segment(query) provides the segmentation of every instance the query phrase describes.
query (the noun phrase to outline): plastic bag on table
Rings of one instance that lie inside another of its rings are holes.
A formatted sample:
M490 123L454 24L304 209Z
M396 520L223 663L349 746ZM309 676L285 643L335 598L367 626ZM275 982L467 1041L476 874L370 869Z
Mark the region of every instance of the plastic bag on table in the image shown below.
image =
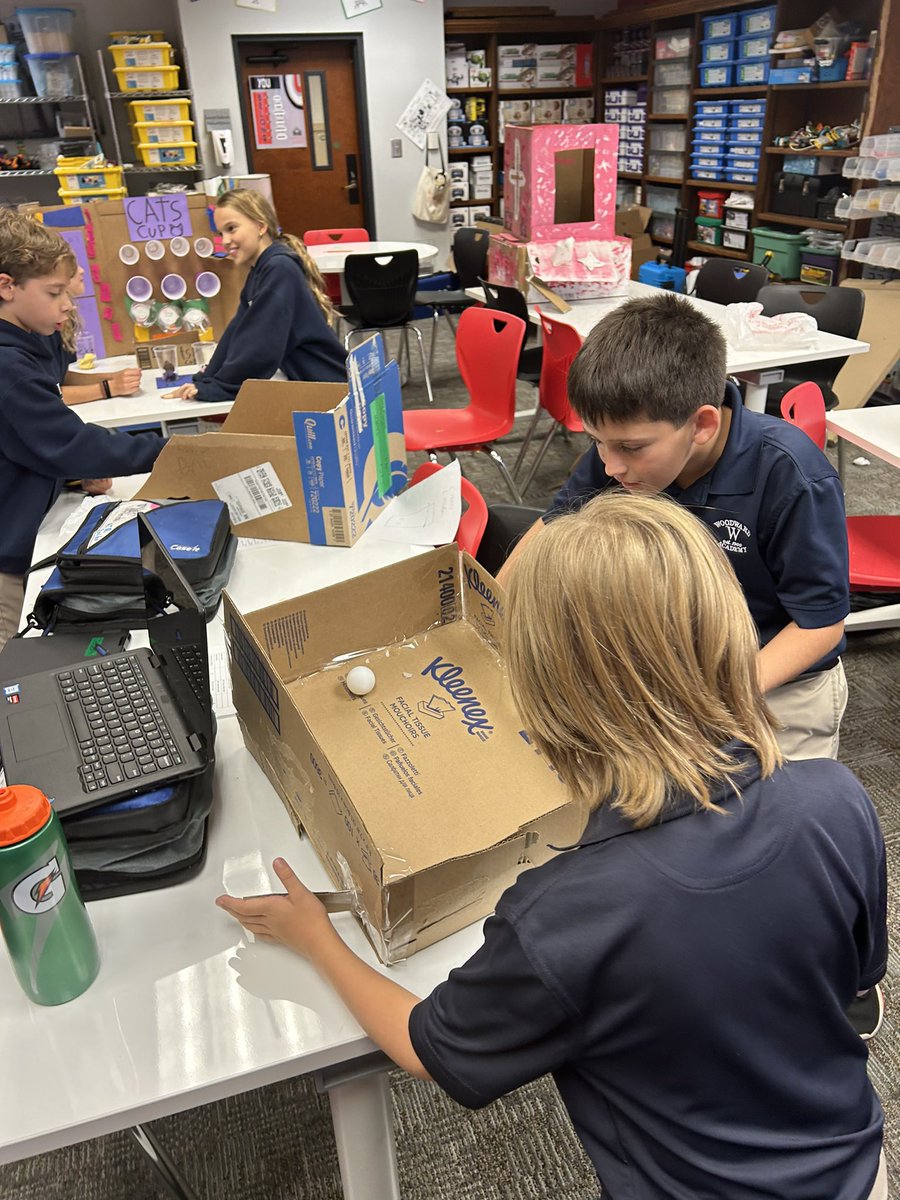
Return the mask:
M769 316L763 315L761 303L753 302L727 304L722 327L728 341L732 347L739 349L796 349L813 348L817 341L818 327L815 318L803 313L786 313Z

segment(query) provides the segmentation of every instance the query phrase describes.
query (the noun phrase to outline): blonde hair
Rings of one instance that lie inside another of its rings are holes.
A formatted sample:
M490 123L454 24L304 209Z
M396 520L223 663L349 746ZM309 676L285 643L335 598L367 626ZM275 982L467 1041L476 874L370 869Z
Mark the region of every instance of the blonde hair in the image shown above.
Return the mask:
M324 280L301 238L282 231L275 210L267 198L260 193L249 189L234 189L219 196L216 202L216 208L231 208L251 220L265 225L266 231L273 241L286 245L298 258L308 284L326 319L330 321L334 315L334 307L328 295Z
M758 638L741 589L723 551L699 519L667 498L612 493L597 497L576 514L556 519L522 550L512 571L508 596L506 651L513 693L526 728L576 799L592 809L607 801L639 828L658 819L669 796L676 791L690 794L701 808L718 809L711 795L717 785L734 780L741 764L722 747L733 738L745 743L757 754L764 777L783 761L773 733L777 723L762 700L757 675Z
M31 217L6 209L0 217L0 273L9 275L15 284L20 285L31 279L49 275L60 267L69 268L70 275L74 275L77 268L75 255L62 237Z

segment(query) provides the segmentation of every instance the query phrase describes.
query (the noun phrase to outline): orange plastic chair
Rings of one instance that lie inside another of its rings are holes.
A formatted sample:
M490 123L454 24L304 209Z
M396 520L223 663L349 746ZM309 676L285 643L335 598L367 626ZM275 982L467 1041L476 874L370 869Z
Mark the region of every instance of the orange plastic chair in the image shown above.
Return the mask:
M333 229L308 230L303 235L303 242L308 245L317 245L347 242L367 242L371 240L368 231L362 228L338 228ZM340 276L329 272L324 276L326 287L329 297L335 305L340 303L342 298Z
M513 477L492 442L512 431L515 419L516 377L519 354L525 335L525 322L512 315L480 307L471 307L461 313L457 327L456 354L458 367L471 400L465 408L404 411L404 427L407 449L435 455L442 450L454 458L458 452L487 452L498 467L516 504L523 503Z
M562 428L578 433L583 432L583 425L569 403L567 392L567 380L569 369L582 344L581 336L571 325L539 312L543 338L543 351L538 393L539 403L524 440L513 470L513 477L517 478L542 414L545 410L552 417L552 424L535 457L521 491L525 496L555 434Z
M488 511L486 502L477 487L466 478L461 477L461 490L464 508L454 539L460 547L474 557L477 553L488 521ZM419 466L411 478L410 486L414 486L426 478L445 468L435 461L428 461Z
M851 591L900 591L900 516L869 515L847 517L849 553L849 578ZM817 383L805 382L796 386L786 393L781 402L782 417L805 431L819 447L824 449L826 438L826 422L824 397Z

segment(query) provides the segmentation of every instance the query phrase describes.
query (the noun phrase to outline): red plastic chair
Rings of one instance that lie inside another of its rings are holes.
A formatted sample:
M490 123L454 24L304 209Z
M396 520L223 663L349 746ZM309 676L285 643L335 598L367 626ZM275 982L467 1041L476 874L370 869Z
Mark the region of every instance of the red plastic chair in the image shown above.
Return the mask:
M466 551L473 557L477 554L488 520L488 510L485 500L476 486L466 478L461 477L461 490L464 508L455 536L455 540L461 549ZM445 468L435 461L428 461L419 466L412 477L409 485L414 486L426 478Z
M453 458L459 452L487 452L497 465L516 503L522 504L521 495L503 459L492 443L512 430L515 418L516 376L519 354L525 335L525 322L512 315L480 307L463 310L458 323L456 345L457 365L470 397L469 406L455 409L410 410L404 413L404 427L407 449L433 455L444 450Z
M582 422L570 405L567 393L567 378L570 367L582 344L581 335L570 325L539 311L543 337L543 351L538 395L539 403L513 469L513 476L517 478L542 414L545 410L552 417L552 425L535 457L521 491L525 496L555 434L563 427L574 433L584 432Z
M347 242L367 242L371 240L368 231L362 228L338 228L331 229L308 230L303 235L303 240L306 245L317 245ZM334 304L340 303L342 298L340 274L328 273L324 277L328 295Z
M848 516L847 527L849 550L849 578L851 591L900 591L900 516ZM806 382L796 386L786 393L781 402L782 417L805 431L819 447L824 449L826 437L826 422L824 398L818 384Z

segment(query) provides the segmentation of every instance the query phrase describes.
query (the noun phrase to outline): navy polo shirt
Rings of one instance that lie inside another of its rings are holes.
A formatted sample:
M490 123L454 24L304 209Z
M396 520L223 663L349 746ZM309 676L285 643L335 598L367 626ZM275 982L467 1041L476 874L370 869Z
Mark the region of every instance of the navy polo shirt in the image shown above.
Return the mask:
M849 562L844 501L840 480L826 457L804 432L783 419L745 410L735 385L727 383L724 404L732 409L731 425L722 454L711 470L684 490L673 483L665 492L690 510L708 526L728 556L744 592L763 646L793 620L801 628L823 628L843 620L849 614ZM557 494L544 520L578 509L600 492L615 485L593 446L579 460L570 477ZM804 673L811 673L833 665L847 643L844 636L836 647Z
M875 1180L882 1137L883 1112L866 1072L867 1049L843 1011L857 991L872 986L885 972L887 953L885 847L872 803L855 777L835 760L792 761L763 781L754 757L746 758L740 798L724 787L716 798L727 812L698 812L686 797L673 798L659 824L637 831L607 804L594 812L578 847L522 874L486 923L484 946L410 1013L409 1031L416 1053L433 1078L458 1102L476 1108L550 1071L609 1200L865 1200Z

